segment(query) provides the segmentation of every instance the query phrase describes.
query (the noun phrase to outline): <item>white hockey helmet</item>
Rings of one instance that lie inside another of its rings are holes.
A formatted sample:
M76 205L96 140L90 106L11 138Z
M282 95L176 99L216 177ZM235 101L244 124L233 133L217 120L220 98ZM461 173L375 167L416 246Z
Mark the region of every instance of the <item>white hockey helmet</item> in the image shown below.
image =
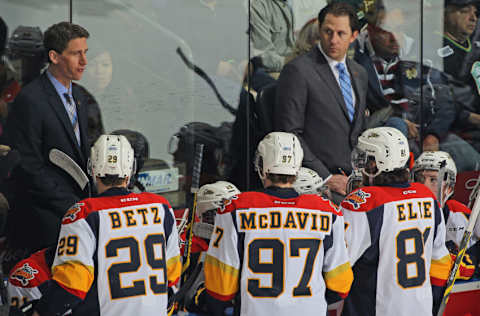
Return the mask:
M225 206L232 198L241 193L232 183L224 181L218 181L214 183L204 185L197 191L197 203L196 214L199 218L200 222L194 224L194 234L199 237L209 239L214 227L214 221L217 210Z
M120 178L130 177L134 172L135 167L134 152L126 137L122 135L101 135L91 149L91 154L89 160L89 171L92 176L97 177L104 177L107 175L116 175Z
M422 182L419 178L419 172L425 170L440 171L442 165L445 161L445 170L448 176L448 184L454 186L456 181L457 169L454 161L448 152L440 151L424 151L416 160L412 171L414 178L414 180Z
M297 193L302 194L316 194L320 193L323 185L324 185L324 181L318 174L318 173L311 169L305 167L301 167L298 172L296 180L293 184L293 187Z
M291 133L281 132L271 132L263 138L258 145L255 157L255 168L263 182L267 174L297 175L302 163L303 157L303 150L297 136Z
M406 137L397 129L390 127L379 127L369 129L363 132L359 137L357 146L352 152L352 163L353 169L358 169L363 173L370 177L375 177L382 172L390 172L398 169L405 168L409 158L409 146ZM366 171L367 164L369 159L374 160L376 165L377 171L373 174Z

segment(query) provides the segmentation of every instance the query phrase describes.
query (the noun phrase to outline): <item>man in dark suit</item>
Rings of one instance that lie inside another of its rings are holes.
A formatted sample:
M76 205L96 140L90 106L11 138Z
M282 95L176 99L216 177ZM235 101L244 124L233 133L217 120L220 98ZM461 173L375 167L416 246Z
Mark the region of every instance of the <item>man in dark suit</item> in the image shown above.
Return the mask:
M88 195L67 173L49 161L49 153L52 148L57 148L69 156L86 172L89 147L87 131L87 114L85 106L88 101L83 89L71 81L80 80L87 64L86 53L88 49L87 40L89 33L80 26L66 22L61 22L50 27L44 34L44 46L48 55L49 67L43 74L24 87L16 98L7 122L7 137L10 145L21 153L22 160L20 165L14 172L13 177L17 187L17 195L13 202L14 210L10 213L7 235L12 248L27 253L56 243L61 218L71 205Z
M305 153L303 165L314 170L324 179L331 175L327 183L338 203L346 193L347 175L351 170L350 155L365 124L365 103L368 79L365 70L355 62L346 59L347 50L358 34L359 24L355 11L350 5L343 3L333 3L322 9L318 17L320 29L320 43L310 51L285 65L278 80L275 117L275 129L295 133L299 138Z

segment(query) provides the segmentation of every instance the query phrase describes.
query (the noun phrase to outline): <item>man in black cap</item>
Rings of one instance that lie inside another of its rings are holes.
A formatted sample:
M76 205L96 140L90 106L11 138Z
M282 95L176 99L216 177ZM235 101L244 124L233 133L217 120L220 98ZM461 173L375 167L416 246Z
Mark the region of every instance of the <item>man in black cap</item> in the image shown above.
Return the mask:
M459 106L455 121L451 129L468 140L476 150L480 151L480 143L472 133L480 129L480 93L480 42L477 38L480 34L473 35L477 27L480 0L445 0L444 27L441 47L430 52L432 55L428 56L428 51L426 59L432 60L435 66L443 70L451 78L450 83L453 83L455 98ZM435 135L428 135L424 140L424 150L438 150L439 138Z
M443 58L444 64L444 71L452 76L456 79L463 81L469 81L473 79L470 75L472 70L472 65L479 59L480 51L480 42L476 41L472 41L471 37L476 28L478 20L478 10L479 0L446 0L445 4L444 19L444 24L443 47L437 50L439 57Z

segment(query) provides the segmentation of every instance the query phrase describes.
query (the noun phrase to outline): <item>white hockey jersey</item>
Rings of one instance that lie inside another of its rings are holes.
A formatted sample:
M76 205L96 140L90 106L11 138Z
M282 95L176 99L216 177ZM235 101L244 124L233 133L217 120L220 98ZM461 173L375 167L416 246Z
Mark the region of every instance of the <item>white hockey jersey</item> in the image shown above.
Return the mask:
M341 203L341 210L344 215L346 230L345 237L354 274L354 282L349 296L345 301L343 315L349 316L388 315L402 316L423 315L431 315L433 306L432 285L444 286L451 264L449 253L445 245L445 226L443 216L431 191L423 185L418 183L390 186L364 187L353 192Z
M467 227L471 210L467 206L460 202L455 200L449 200L445 203L444 210L444 215L446 222L446 239L447 243L452 242L458 248L460 244ZM476 243L480 238L480 225L477 220L477 223L474 228L472 235L468 244L468 247L470 247Z
M131 193L121 188L113 188L103 193L101 197L82 200L70 209L63 218L54 261L52 267L52 283L36 307L43 315L52 315L61 314L71 307L76 315L124 316L139 315L167 315L168 286L176 283L180 275L181 267L177 232L173 213L167 200L157 195L149 193Z
M205 261L205 283L208 293L214 298L224 301L231 300L239 292L236 302L240 299L240 315L273 315L278 316L307 315L325 315L327 308L326 295L345 297L348 293L352 280L352 273L345 245L343 216L328 201L316 195L299 195L292 189L269 188L264 192L243 192L228 202L223 212L217 212L214 231Z

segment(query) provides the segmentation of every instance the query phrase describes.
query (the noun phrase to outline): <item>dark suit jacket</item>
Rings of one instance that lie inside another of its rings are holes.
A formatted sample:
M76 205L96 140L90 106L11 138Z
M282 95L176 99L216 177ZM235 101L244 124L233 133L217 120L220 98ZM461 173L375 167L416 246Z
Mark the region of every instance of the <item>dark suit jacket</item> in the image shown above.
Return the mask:
M77 108L81 139L81 147L78 146L71 122L59 95L45 73L24 87L16 98L7 122L7 138L11 146L19 151L22 157L22 162L12 175L19 191L14 202L14 211L10 214L7 234L11 241L21 247L35 249L56 243L61 219L70 206L80 199L87 196L67 173L51 163L48 158L50 149L56 148L67 154L85 171L89 152L87 129L86 97L79 86L73 83L72 92Z
M339 174L339 167L347 173L351 171L350 154L365 126L365 102L367 87L367 75L364 69L354 61L347 60L347 64L355 94L356 99L354 121L350 122L348 116L346 106L339 86L325 58L317 46L310 51L285 65L278 80L275 117L275 126L276 130L295 133L299 138L304 151L303 165L317 171L321 177L327 177L330 173Z

